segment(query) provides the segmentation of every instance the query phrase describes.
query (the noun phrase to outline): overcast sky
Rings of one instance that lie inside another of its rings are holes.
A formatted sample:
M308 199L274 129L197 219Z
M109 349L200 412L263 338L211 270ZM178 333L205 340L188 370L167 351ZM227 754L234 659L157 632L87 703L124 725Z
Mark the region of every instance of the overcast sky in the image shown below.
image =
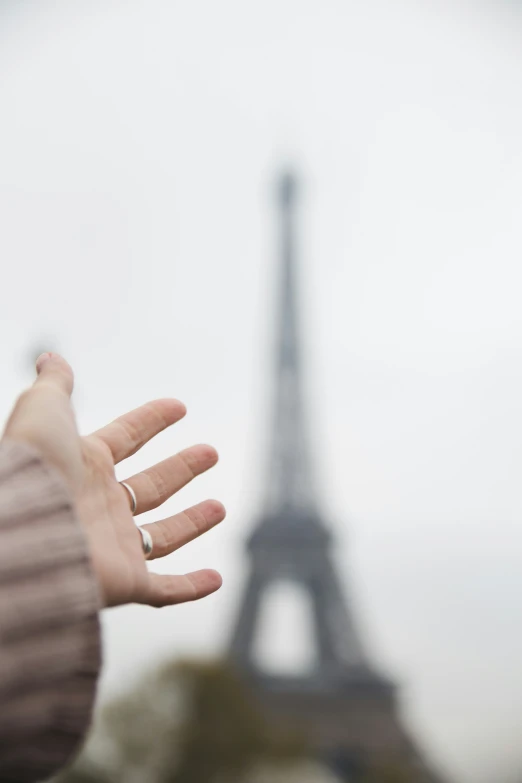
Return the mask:
M165 654L216 654L226 641L245 571L241 545L260 504L270 389L271 298L277 261L273 181L281 165L291 160L301 174L300 244L310 423L324 514L337 532L336 560L356 603L362 632L376 665L402 683L403 714L434 758L465 782L496 780L521 765L520 730L522 723L522 222L522 10L517 3L431 0L185 0L43 0L4 2L0 19L0 216L2 382L0 398L3 414L31 375L29 363L33 345L58 347L73 363L77 376L76 407L85 431L152 397L175 395L187 403L189 417L134 460L129 473L193 442L210 441L221 451L221 465L169 504L174 510L206 497L219 497L230 511L223 526L160 565L166 571L214 565L224 573L224 589L201 604L160 611L133 607L110 612L105 617L106 664L103 693L110 694Z

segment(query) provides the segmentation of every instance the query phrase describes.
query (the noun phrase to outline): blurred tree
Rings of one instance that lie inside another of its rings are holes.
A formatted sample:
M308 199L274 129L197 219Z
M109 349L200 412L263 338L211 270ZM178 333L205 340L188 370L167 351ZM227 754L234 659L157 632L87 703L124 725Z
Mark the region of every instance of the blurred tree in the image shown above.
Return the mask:
M72 767L54 779L54 783L341 783L329 770L312 763L302 739L273 725L260 711L249 689L228 666L221 663L180 662L166 665L144 680L130 693L112 702L100 712L83 752ZM410 775L397 768L376 769L364 777L362 783L417 783ZM342 783L352 783L349 775Z
M221 664L195 667L191 664L185 664L181 669L186 680L191 682L190 714L180 733L179 760L162 776L161 783L215 783L224 779L233 783L243 781L250 770L261 764L294 762L305 755L305 747L296 736L276 731L261 714L247 688L232 670Z
M364 778L364 783L417 783L410 772L396 766L388 766L384 767L380 767L373 770Z

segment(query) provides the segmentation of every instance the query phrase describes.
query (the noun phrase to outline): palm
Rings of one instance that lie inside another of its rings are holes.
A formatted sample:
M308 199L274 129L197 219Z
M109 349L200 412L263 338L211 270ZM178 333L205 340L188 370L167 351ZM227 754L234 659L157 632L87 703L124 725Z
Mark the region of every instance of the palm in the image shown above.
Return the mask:
M78 511L83 522L90 545L92 559L101 584L105 586L104 605L117 605L136 600L145 593L149 576L141 546L141 540L131 513L128 496L116 479L112 457L108 448L99 438L91 437L82 438L81 446L85 475L78 503Z

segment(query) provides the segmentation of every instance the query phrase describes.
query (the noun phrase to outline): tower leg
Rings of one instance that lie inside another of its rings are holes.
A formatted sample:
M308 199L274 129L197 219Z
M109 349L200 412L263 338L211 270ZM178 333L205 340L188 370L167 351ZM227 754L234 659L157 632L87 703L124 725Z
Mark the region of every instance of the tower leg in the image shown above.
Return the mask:
M260 604L262 591L265 585L254 569L250 575L242 602L238 619L236 623L230 647L230 652L232 659L244 663L248 661L253 665L252 655L252 651L254 640L255 630L259 617Z

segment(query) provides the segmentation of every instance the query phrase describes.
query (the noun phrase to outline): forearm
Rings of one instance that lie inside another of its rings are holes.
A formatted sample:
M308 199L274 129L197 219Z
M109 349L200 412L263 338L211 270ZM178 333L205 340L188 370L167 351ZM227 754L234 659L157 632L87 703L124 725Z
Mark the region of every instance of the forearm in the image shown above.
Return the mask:
M77 749L90 722L100 664L100 640L98 620L99 601L96 581L91 568L86 541L75 515L74 505L64 482L31 448L3 440L0 444L0 779L6 783L20 783L43 780L67 762Z

